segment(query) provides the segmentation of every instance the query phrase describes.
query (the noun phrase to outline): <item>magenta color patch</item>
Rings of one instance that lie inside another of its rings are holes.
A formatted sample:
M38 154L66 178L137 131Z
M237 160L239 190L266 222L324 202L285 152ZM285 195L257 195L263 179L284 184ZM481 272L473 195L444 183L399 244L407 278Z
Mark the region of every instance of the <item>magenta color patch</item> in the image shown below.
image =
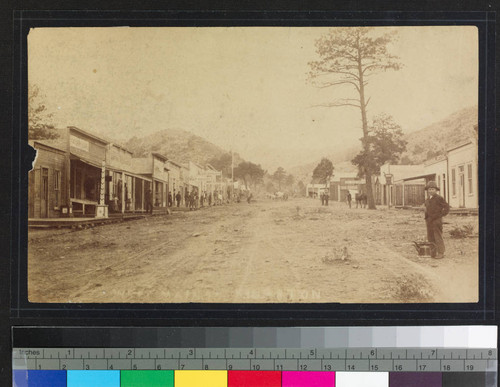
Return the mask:
M299 371L282 371L282 387L335 387L335 372Z

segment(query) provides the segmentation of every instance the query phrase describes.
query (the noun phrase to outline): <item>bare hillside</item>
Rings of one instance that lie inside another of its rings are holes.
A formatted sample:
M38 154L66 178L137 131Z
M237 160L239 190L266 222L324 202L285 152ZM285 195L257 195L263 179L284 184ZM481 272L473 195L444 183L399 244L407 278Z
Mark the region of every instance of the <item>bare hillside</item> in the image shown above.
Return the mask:
M473 130L473 126L478 124L478 106L474 106L460 110L443 120L416 131L410 133L405 136L407 143L407 150L401 157L402 160L408 160L413 164L421 163L428 159L444 153L449 146L462 141L470 137Z
M446 149L453 144L464 141L472 135L474 125L478 122L478 106L472 106L456 112L449 116L445 119L421 129L407 134L404 137L407 142L407 150L400 156L400 164L419 164L438 155L445 154ZM358 148L350 148L333 154L321 156L307 164L302 165L290 168L289 172L293 174L300 180L309 181L313 170L320 161L322 157L327 157L333 162L336 172L356 172L356 167L352 165L351 161L361 149L361 143Z
M218 157L227 152L219 147L207 141L201 137L195 135L187 131L179 129L165 129L144 137L133 137L124 144L127 148L134 152L134 156L143 156L150 152L157 152L164 155L169 158L186 164L189 160L202 164L206 163L214 157Z

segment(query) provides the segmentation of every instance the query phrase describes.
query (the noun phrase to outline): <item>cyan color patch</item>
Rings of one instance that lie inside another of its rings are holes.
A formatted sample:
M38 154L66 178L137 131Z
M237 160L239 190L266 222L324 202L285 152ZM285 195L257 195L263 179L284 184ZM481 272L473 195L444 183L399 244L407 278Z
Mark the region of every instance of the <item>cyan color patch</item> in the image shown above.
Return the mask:
M78 370L67 370L67 387L120 387L120 370L102 370L94 371L86 370L82 371Z

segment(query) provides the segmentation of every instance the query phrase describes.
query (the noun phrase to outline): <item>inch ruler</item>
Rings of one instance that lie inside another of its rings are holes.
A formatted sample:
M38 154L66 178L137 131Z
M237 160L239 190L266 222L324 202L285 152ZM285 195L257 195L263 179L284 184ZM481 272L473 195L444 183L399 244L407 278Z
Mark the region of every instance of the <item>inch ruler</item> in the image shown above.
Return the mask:
M395 372L497 372L497 348L391 348L385 347L349 348L137 348L12 348L13 370L203 370L298 371Z

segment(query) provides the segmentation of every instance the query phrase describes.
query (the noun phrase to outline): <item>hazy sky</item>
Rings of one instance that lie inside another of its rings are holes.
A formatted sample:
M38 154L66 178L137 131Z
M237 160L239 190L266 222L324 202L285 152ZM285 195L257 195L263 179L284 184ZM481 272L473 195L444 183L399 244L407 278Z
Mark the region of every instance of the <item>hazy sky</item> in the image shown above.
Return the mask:
M314 106L331 100L348 90L317 89L307 82L308 62L318 59L314 43L331 28L266 27L226 28L37 28L29 33L29 82L38 85L45 96L46 107L54 113L54 122L61 126L73 125L122 140L168 128L185 129L203 137L227 150L233 149L246 159L258 163L271 170L279 166L287 167L303 164L340 149L358 144L362 135L359 108L319 108ZM478 66L478 40L476 27L413 27L377 28L378 32L391 29L398 29L398 40L389 47L391 53L398 55L404 66L400 71L383 73L374 78L367 87L367 93L371 98L368 117L383 112L392 115L405 131L420 129L462 108L477 104Z

